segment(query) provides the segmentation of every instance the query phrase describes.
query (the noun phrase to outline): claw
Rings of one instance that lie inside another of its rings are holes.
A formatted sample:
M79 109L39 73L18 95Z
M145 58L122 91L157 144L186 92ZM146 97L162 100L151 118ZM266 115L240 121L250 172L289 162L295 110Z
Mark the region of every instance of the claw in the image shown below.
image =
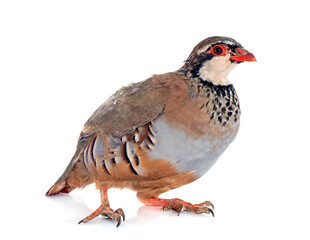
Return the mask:
M85 220L84 222L85 219L83 219L79 221L78 224L85 223Z
M123 219L124 222L125 220L125 216L124 211L120 208L116 210L115 213L118 213Z
M121 216L119 215L117 219L117 223L116 227L119 227L121 223Z
M208 210L211 212L211 213L214 218L214 211L211 209Z

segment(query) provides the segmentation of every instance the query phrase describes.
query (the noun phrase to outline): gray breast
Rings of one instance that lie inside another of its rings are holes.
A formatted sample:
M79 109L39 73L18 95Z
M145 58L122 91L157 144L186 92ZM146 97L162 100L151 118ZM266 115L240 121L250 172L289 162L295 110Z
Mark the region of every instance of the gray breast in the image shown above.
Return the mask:
M172 165L175 165L178 172L186 172L193 171L194 177L199 177L208 171L233 140L237 133L239 126L239 121L231 121L231 123L221 127L220 129L216 129L216 131L223 131L218 135L221 137L214 137L212 128L209 133L200 137L199 139L193 139L185 132L169 125L164 116L161 116L153 122L153 127L156 132L156 136L157 143L154 149L149 154L152 159L166 159L170 161Z

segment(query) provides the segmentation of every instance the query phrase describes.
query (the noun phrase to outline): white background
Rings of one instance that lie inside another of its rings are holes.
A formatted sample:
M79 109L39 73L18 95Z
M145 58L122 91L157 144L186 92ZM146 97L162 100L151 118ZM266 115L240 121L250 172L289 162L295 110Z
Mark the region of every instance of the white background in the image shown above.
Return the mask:
M0 231L1 239L39 238L44 239L106 239L110 238L135 239L159 239L187 237L198 239L309 239L310 208L309 187L310 180L309 133L309 41L309 7L306 1L197 1L93 1L64 0L44 1L11 1L0 1L0 60L1 166ZM210 200L215 204L215 217L183 213L178 218L173 211L162 212L160 208L145 207L136 199L134 191L114 189L110 191L110 201L113 208L123 207L127 220L116 230L115 223L100 217L85 225L76 223L94 210L100 205L99 193L92 184L83 190L48 198L44 194L62 173L73 155L80 130L92 112L121 86L143 80L152 75L177 70L196 44L203 39L214 35L229 36L237 40L256 56L258 63L242 63L231 73L230 78L238 92L241 101L242 115L240 131L235 141L207 174L195 182L163 195L163 197L178 197L194 203Z

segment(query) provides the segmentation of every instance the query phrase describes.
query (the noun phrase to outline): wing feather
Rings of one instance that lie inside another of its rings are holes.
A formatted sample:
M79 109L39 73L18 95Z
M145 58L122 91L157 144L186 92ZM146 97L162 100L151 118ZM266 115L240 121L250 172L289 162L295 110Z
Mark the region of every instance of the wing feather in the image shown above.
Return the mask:
M85 124L80 136L79 142L86 138L94 135L99 132L102 134L106 134L119 137L126 135L132 132L137 128L142 126L155 119L169 109L173 108L172 104L173 100L178 101L188 95L188 86L182 77L181 77L176 73L167 73L162 75L156 75L144 81L127 86L122 88L113 95L95 111Z

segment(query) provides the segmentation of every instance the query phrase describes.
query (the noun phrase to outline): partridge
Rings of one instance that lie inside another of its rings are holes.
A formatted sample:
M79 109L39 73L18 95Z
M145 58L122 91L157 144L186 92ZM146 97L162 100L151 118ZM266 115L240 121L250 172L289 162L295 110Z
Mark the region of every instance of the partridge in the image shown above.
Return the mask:
M202 41L194 48L182 67L178 71L153 76L143 81L122 88L109 98L93 113L84 126L79 137L76 151L71 161L61 176L45 195L49 196L59 193L68 193L77 188L81 188L93 183L100 190L101 204L92 214L78 222L85 223L100 215L106 216L117 222L117 227L126 216L121 208L114 210L110 208L107 192L109 188L128 188L137 192L137 198L144 204L148 206L158 206L180 212L185 210L196 213L213 213L213 205L209 200L195 205L177 198L173 199L161 199L159 195L170 190L192 182L199 178L208 171L235 138L239 128L240 108L237 93L227 77L230 71L238 64L245 61L256 61L254 55L242 47L238 42L231 38L217 36L208 38Z

